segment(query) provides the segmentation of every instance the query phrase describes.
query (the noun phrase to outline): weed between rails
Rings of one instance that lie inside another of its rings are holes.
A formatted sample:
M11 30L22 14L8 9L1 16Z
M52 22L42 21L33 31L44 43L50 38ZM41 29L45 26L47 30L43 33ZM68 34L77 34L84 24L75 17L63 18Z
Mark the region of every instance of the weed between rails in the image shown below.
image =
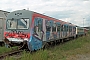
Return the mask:
M4 47L0 47L0 54L1 54L11 51L16 49L18 47L7 48L3 46Z

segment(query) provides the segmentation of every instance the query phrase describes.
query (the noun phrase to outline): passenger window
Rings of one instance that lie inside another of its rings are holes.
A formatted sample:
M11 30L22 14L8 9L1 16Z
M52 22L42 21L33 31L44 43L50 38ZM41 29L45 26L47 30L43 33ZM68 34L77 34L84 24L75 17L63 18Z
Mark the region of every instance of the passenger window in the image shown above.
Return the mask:
M42 24L42 18L37 17L36 19L35 17L34 26L34 32L38 31L38 32L42 31L42 26L43 22Z
M42 24L41 20L38 20L38 32L42 31Z
M64 31L66 31L66 25L64 25Z
M69 28L67 25L67 32Z
M70 25L69 29L70 33L72 31L72 27Z
M51 31L51 30L50 23L51 25L50 21L46 20L46 31Z
M67 33L68 29L67 25L64 25L64 31L66 31Z
M56 32L56 23L54 23L52 29L53 32Z
M57 24L57 31L60 32L60 24Z
M62 32L64 30L64 26L62 24L61 29Z
M71 26L71 30L72 32L72 28Z
M69 32L71 32L71 27L69 25Z

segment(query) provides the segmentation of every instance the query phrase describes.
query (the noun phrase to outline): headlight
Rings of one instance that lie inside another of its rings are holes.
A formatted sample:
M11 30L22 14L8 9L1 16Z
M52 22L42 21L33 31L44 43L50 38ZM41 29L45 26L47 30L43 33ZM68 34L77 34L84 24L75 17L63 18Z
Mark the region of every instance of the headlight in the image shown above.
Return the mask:
M28 41L28 38L24 38L25 41Z

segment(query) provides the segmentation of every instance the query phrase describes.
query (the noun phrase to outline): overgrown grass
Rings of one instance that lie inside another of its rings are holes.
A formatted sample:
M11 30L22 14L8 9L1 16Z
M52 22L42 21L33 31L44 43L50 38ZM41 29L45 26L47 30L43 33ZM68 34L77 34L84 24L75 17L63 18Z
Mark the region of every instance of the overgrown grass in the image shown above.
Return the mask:
M81 37L77 39L67 42L64 44L57 46L54 47L52 51L52 48L51 48L47 51L49 51L49 56L48 60L67 60L68 57L74 56L78 54L81 54L90 53L90 48L87 48L89 46L90 47L90 39L89 41L90 37L88 36L83 36L85 37Z
M31 54L28 52L28 53L24 51L21 56L22 56L21 59L16 59L19 60L70 60L70 58L74 57L78 54L83 54L90 53L90 35L86 36L80 37L79 38L69 41L63 44L57 45L53 47L51 47L48 49L36 51L35 53ZM13 57L12 57L8 59L5 60L17 60Z
M38 51L32 54L28 53L27 54L24 50L21 60L47 60L48 56L47 50L43 50L45 51L41 50L39 51Z
M0 48L0 54L4 53L5 52L11 51L11 48L1 47Z
M6 59L4 60L48 60L48 51L46 50L41 50L37 51L31 54L29 51L28 53L25 51L23 51L21 56L23 56L21 58L17 59L14 57L6 57ZM17 55L17 57L18 57L18 56Z
M15 58L11 57L6 57L5 60L17 60Z
M17 47L8 48L4 47L0 47L0 54L2 54L6 52L12 51L12 49L16 49Z

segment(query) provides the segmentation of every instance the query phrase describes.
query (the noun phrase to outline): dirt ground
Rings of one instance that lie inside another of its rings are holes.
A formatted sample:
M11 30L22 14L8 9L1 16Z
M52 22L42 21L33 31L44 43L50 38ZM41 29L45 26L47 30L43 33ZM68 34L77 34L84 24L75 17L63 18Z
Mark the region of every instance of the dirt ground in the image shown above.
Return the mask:
M87 54L83 55L77 55L77 56L76 60L90 60L90 54Z
M80 52L76 54L68 57L66 60L90 60L90 43L86 44L84 44L86 45L82 48L75 51L79 51Z
M86 48L84 49L88 51L85 51L85 52L81 54L77 54L73 56L71 56L69 60L90 60L90 47L89 45L87 50ZM82 50L81 49L81 51L82 51Z
M79 54L75 56L71 58L69 59L71 60L90 60L90 54L80 55Z

